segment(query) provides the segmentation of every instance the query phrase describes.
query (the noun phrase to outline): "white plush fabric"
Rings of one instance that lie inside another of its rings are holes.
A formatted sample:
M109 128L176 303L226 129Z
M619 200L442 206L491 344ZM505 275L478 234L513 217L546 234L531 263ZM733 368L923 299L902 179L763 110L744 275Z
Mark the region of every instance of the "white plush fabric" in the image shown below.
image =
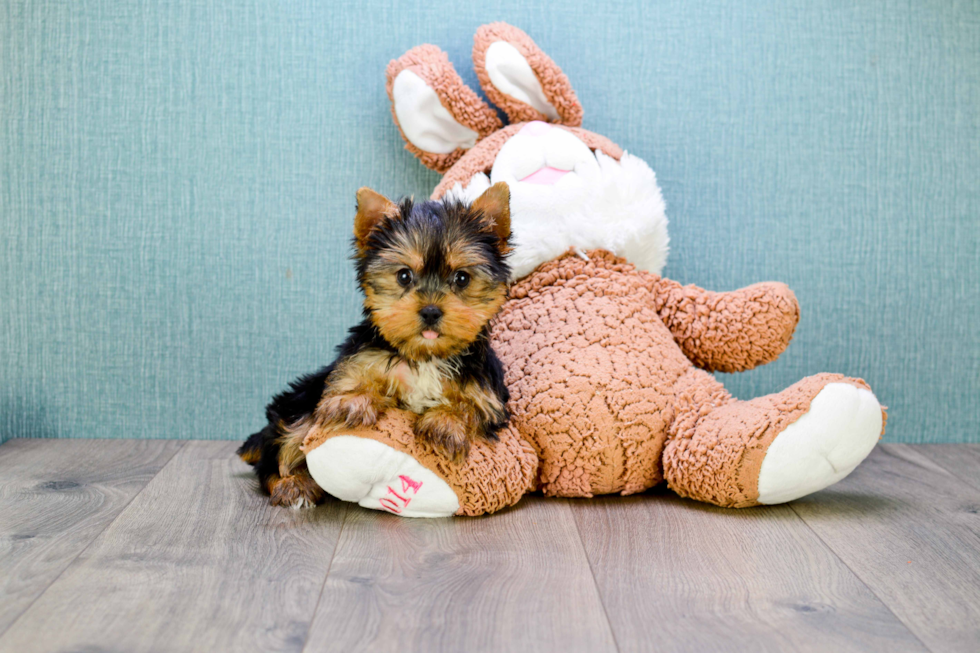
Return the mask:
M525 276L542 263L553 259L573 248L581 252L591 249L604 249L624 257L639 268L659 274L666 261L669 242L665 205L653 170L641 159L625 152L619 162L600 152L594 152L569 131L540 123L531 123L504 145L496 159L490 176L480 173L474 176L465 189L458 183L447 193L470 203L493 183L507 182L511 192L511 221L515 250L510 259L514 280ZM522 180L546 167L569 172L552 184L529 183Z
M392 88L392 97L397 120L406 138L414 145L423 151L439 154L446 154L458 148L468 149L474 146L478 138L477 132L457 122L450 113L442 104L436 92L411 70L402 70L395 79Z
M770 446L762 463L758 484L760 504L774 504L788 502L832 485L847 476L871 451L879 439L883 424L880 404L871 391L843 383L832 383L823 388L812 401L810 410L777 436Z
M366 508L385 511L407 517L446 517L454 515L459 509L458 499L452 489L441 479L410 456L375 440L347 435L331 438L308 454L306 460L311 476L328 493L339 499L356 503Z
M530 123L501 148L489 177L482 173L473 177L464 190L459 183L448 193L470 203L494 183L507 181L511 192L511 223L516 248L511 259L515 279L570 250L605 249L625 257L642 269L659 273L665 262L669 243L664 202L653 171L640 159L625 152L620 162L590 149L571 132L540 122ZM459 509L458 497L442 479L407 455L373 439L339 435L326 441L307 455L307 465L314 480L332 496L370 508L412 517L440 517L454 515ZM461 145L459 126L446 112L442 118L433 103L439 101L417 75L405 70L396 78L393 91L398 119L408 138L423 150L445 153ZM404 121L398 105L406 109Z
M485 68L492 84L503 93L534 108L553 121L558 121L559 115L555 107L547 101L540 82L528 63L515 47L508 42L496 41L490 45L485 54Z

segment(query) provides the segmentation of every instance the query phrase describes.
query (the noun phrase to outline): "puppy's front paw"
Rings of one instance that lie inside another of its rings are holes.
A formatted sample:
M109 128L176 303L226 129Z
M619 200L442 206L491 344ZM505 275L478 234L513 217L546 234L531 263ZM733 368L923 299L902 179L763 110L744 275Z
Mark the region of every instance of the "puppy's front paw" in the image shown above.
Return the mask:
M470 448L472 429L466 417L449 409L439 408L433 408L422 414L418 419L414 428L416 436L432 444L438 452L457 463L462 462L468 455Z
M274 506L281 506L296 509L314 507L323 499L325 493L308 473L298 473L270 481L270 504Z
M344 425L352 428L360 426L371 426L375 424L384 411L385 406L372 395L364 393L351 393L329 396L325 397L317 409L318 415L321 419L327 422Z

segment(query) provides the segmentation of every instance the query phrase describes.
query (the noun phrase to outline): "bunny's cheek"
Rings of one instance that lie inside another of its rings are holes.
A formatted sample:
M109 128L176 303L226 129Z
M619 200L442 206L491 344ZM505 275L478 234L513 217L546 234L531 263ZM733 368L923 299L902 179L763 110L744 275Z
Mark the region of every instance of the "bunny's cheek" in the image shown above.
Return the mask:
M509 140L503 147L496 157L491 174L491 179L495 184L498 179L510 183L521 180L549 165L540 139L523 138L518 135Z
M578 138L566 130L541 123L530 123L506 142L497 155L491 173L492 183L503 181L512 184L519 182L542 186L555 185L573 171L588 179L597 167L597 162L591 150Z

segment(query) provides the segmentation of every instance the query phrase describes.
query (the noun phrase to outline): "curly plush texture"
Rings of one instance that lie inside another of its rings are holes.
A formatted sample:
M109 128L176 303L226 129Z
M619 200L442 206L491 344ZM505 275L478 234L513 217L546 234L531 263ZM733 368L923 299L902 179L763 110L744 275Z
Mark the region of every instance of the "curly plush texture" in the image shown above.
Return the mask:
M490 101L506 113L511 123L539 120L549 121L548 117L528 104L506 95L494 86L486 69L486 51L494 43L500 41L508 43L518 50L529 65L540 83L546 99L557 111L560 123L572 127L578 127L582 124L583 110L568 78L552 59L540 49L525 32L506 23L498 22L481 26L474 35L473 63L480 84Z
M793 293L781 283L760 284L729 293L713 293L660 278L602 250L592 250L586 260L571 253L543 265L511 287L511 297L496 318L491 336L494 348L505 365L512 418L497 444L478 442L464 464L450 463L412 435L410 416L393 410L375 428L349 433L375 439L407 453L448 483L460 499L460 514L478 515L514 504L526 491L537 490L551 496L588 497L599 494L641 492L665 480L671 489L683 496L725 507L757 506L759 472L767 450L778 434L808 411L812 400L827 384L844 382L868 390L865 381L828 373L809 377L778 393L747 401L735 400L718 380L691 361L710 361L718 369L760 364L776 357L789 342L799 312ZM752 342L751 354L731 357L725 343ZM307 452L335 434L311 433L303 447Z
M774 282L759 283L731 292L710 292L693 285L684 286L668 279L661 279L658 283L656 309L682 350L695 366L708 371L733 372L746 371L775 360L788 346L799 319L799 306L794 294L785 284Z
M660 462L672 424L708 405L726 405L732 398L711 375L695 369L689 357L726 363L725 342L747 340L755 344L749 360L757 364L776 358L789 341L799 313L791 292L781 284L760 285L732 293L709 293L693 286L686 287L638 270L625 261L599 249L587 253L589 261L570 254L543 265L511 288L511 298L499 315L493 331L494 347L505 364L514 426L533 443L542 460L538 486L546 495L579 496L617 492L628 494L645 490L664 479ZM703 304L728 307L721 315L698 309ZM686 404L677 394L697 395L701 402ZM689 334L712 333L721 330L725 337L694 337ZM684 336L688 352L678 345L674 330ZM675 301L681 290L685 301Z
M415 437L412 426L415 419L413 414L400 410L390 410L371 428L349 429L341 432L312 429L305 439L301 450L308 453L331 438L341 435L351 435L375 440L410 455L448 484L456 493L460 504L459 515L474 516L498 511L515 503L534 486L538 469L538 458L530 444L511 427L504 428L498 433L499 441L492 443L481 440L473 443L469 456L460 464L453 463L435 451L430 444Z
M804 379L781 392L747 401L737 401L697 378L685 379L676 398L680 417L671 427L670 442L664 451L663 464L669 487L680 495L721 506L739 508L757 505L759 472L769 446L777 436L809 410L811 401L828 384L841 382L869 390L869 386L861 379L851 379L839 374L823 373Z
M435 91L441 103L457 122L473 130L482 138L500 129L502 124L495 111L482 101L476 93L463 83L445 52L433 45L424 44L413 48L388 64L386 71L386 89L391 105L392 117L406 143L406 147L426 166L438 172L445 172L465 154L466 150L459 148L445 154L427 152L417 147L408 139L398 120L393 93L394 80L403 70L411 70Z
M630 493L644 490L662 480L659 463L670 422L669 390L690 365L653 308L657 276L635 273L633 266L597 249L588 253L589 262L571 254L543 265L511 288L511 299L498 316L492 335L494 347L505 364L507 386L511 392L512 424L533 443L542 460L538 486L547 495L580 496L617 492Z

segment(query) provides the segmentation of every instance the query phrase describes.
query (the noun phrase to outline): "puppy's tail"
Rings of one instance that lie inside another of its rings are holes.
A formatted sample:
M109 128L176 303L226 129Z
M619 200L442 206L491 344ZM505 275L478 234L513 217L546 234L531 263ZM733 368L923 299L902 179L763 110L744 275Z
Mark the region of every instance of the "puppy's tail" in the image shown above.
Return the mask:
M258 465L262 458L263 454L267 447L274 446L274 441L277 436L275 428L270 424L258 432L251 435L247 439L236 452L241 459L252 466Z

